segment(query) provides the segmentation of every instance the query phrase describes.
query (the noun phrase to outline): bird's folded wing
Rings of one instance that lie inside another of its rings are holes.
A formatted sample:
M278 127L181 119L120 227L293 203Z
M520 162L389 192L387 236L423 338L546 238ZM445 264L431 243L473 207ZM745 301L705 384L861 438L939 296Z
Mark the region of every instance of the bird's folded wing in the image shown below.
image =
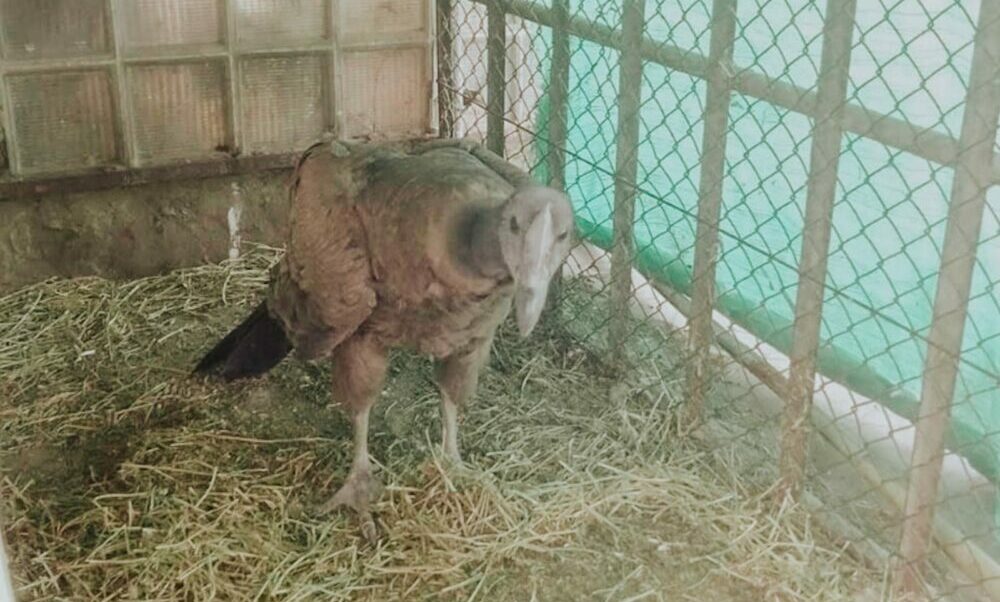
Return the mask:
M371 270L365 231L353 205L366 183L363 153L337 153L335 148L323 144L307 151L294 172L291 188L289 221L290 233L286 255L273 271L268 301L269 308L281 321L299 356L307 359L323 356L351 334L369 317L375 306L376 297L371 280Z

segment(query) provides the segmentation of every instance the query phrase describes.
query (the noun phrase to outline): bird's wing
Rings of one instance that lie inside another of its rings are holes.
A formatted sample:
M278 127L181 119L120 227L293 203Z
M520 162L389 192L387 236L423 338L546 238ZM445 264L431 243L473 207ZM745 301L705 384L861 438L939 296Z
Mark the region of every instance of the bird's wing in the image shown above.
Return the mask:
M355 202L366 183L364 153L337 152L338 146L315 146L305 153L295 170L291 184L289 221L290 233L286 254L273 272L268 302L270 310L280 318L300 357L311 358L323 356L352 334L370 315L375 307L376 295L372 285L371 267L366 234L355 208Z

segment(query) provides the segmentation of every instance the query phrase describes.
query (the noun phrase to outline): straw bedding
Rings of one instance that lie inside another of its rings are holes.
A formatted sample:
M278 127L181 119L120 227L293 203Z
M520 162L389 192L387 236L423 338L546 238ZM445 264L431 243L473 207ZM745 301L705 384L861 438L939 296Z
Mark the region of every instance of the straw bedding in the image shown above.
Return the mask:
M579 282L567 285L562 315L525 342L505 327L459 435L469 470L445 468L435 448L439 439L438 400L425 360L399 353L373 422L372 449L387 487L375 510L384 537L376 547L363 542L348 515L318 516L315 511L346 475L351 445L347 421L329 402L326 366L287 361L264 379L228 386L187 376L193 361L251 308L279 251L260 247L239 260L128 282L89 278L42 283L0 298L0 511L23 599L150 600L839 600L879 594L882 574L860 565L796 507L774 508L765 493L741 481L723 457L695 439L674 436L674 413L680 402L680 372L670 364L679 344L652 332L641 333L657 353L643 355L625 381L612 379L574 333L585 334L601 323L599 302Z

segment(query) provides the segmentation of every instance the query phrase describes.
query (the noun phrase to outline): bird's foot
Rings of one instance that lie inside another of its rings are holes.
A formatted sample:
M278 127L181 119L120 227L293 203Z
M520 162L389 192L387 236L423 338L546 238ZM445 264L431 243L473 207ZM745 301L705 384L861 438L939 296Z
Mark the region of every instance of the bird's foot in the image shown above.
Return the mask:
M452 454L445 451L442 457L441 467L443 470L443 476L450 489L455 490L459 490L474 486L481 485L488 479L488 475L474 466L466 463L462 459L457 453Z
M329 501L322 505L319 510L323 515L345 506L351 508L358 515L362 534L369 543L373 543L377 540L378 532L370 509L372 503L381 495L383 487L379 480L367 472L352 472L345 482Z
M448 438L447 434L442 438L446 441L439 447L444 467L464 467L465 465L456 444L450 444L447 442Z

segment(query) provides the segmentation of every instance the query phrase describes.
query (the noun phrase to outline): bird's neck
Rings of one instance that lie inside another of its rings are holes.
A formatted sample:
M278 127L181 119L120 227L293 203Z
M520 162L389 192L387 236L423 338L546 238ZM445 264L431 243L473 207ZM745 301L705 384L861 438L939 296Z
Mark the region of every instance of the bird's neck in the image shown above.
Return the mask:
M459 218L453 241L454 256L470 271L482 277L501 280L510 275L502 254L499 236L501 208L475 208L463 213Z

